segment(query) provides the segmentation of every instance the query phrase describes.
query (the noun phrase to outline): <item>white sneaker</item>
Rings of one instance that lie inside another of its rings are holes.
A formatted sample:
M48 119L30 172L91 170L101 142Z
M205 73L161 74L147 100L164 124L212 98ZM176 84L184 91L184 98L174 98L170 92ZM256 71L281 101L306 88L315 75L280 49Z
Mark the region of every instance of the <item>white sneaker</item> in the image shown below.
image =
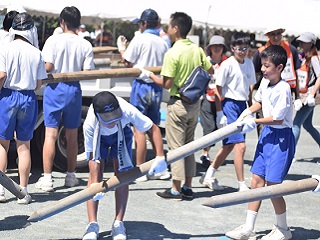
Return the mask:
M146 175L142 176L136 179L135 182L144 182L148 181L148 177L149 176Z
M68 187L73 187L77 185L79 185L79 181L76 177L75 175L67 175L65 178L65 186Z
M53 186L53 181L52 179L50 180L43 177L40 177L38 181L36 182L35 186L37 189L41 189L43 191L48 192L52 192L54 191Z
M99 236L99 226L97 222L92 222L87 225L85 234L83 236L82 240L97 240Z
M112 239L115 240L126 240L127 238L126 234L126 230L124 226L124 223L121 221L115 221L112 227Z
M169 172L167 171L169 170L167 170L163 171L163 172L152 175L148 175L148 179L155 180L165 180L170 179L171 176Z
M274 225L272 231L268 234L260 239L263 240L287 240L292 239L292 234L289 228L286 230L285 230L281 228L276 225Z
M31 196L27 193L27 194L24 198L20 199L17 200L17 203L20 204L25 204L25 205L29 204L32 200Z
M7 201L5 200L7 200L5 196L5 192L4 191L0 193L0 203L3 203Z
M256 240L256 236L255 231L250 230L245 227L245 225L241 225L235 229L226 233L225 236L226 236L232 239L241 240Z
M224 190L224 187L219 185L218 184L218 180L216 178L206 179L205 178L205 173L204 176L203 174L199 180L200 184L201 184L211 189L211 190L222 191Z

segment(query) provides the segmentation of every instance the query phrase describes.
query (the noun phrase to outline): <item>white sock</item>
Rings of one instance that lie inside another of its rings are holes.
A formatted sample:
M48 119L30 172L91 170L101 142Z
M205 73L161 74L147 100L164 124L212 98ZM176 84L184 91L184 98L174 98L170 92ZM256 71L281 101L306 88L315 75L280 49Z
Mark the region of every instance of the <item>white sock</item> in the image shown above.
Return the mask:
M113 225L116 226L118 226L120 222L121 222L123 221L115 220Z
M52 180L52 173L43 173L43 175L44 179L48 180Z
M4 193L4 188L0 183L0 194Z
M27 186L25 187L19 186L27 193L28 193Z
M250 210L247 210L247 215L245 224L246 228L251 229L249 230L253 231L255 224L257 216L258 213L254 211Z
M211 179L214 175L216 171L217 170L210 165L207 170L205 174L205 179Z
M239 187L243 186L247 187L245 183L245 181L240 182L239 180L238 182L238 187L241 188Z
M281 214L276 214L277 226L285 230L287 230L288 229L286 217L286 212L285 212Z
M75 172L67 172L67 176L71 177L75 177Z

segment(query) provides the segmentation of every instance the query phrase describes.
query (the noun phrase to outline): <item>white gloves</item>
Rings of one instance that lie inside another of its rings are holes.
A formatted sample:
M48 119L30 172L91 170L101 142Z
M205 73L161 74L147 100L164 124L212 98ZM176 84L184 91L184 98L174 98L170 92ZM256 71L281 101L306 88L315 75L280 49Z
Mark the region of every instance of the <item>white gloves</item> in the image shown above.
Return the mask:
M217 114L216 122L217 126L219 129L223 127L227 126L227 118L223 113L223 111L218 111Z
M296 99L294 102L294 108L297 112L298 111L302 108L303 105L301 100L300 99Z
M304 105L308 105L309 107L313 107L317 104L315 104L315 99L313 95L308 95L304 103Z
M312 175L312 178L316 178L314 179L318 180L319 183L318 184L316 188L316 189L313 190L313 192L317 192L320 193L320 176L318 175Z
M246 109L242 112L237 120L237 121L241 121L245 119L247 117L253 117L253 115L250 109L248 108Z
M120 35L117 40L117 45L119 53L121 51L125 51L126 49L127 39L122 35Z
M251 131L255 129L257 124L255 122L254 118L245 118L242 122L241 120L241 124L243 127L241 133L244 134Z
M137 68L139 68L141 72L141 73L138 78L146 82L147 83L152 83L153 81L150 77L150 76L152 72L145 69L141 67L137 66Z
M151 166L149 171L148 174L151 175L163 172L164 171L167 169L167 164L164 156L156 156L155 160L154 161Z

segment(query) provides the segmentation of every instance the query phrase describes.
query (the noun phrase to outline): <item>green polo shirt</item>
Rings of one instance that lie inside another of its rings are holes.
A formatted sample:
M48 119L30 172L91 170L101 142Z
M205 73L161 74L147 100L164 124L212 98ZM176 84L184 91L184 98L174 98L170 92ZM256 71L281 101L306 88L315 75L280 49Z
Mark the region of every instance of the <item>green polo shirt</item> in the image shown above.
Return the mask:
M190 75L194 68L202 64L203 61L204 70L208 70L212 65L208 59L207 59L203 49L199 47L188 39L183 39L176 42L175 43L172 48L167 51L164 57L164 61L160 75L175 79L174 80L170 89L170 96L176 96L180 97L178 90L184 83L188 76Z

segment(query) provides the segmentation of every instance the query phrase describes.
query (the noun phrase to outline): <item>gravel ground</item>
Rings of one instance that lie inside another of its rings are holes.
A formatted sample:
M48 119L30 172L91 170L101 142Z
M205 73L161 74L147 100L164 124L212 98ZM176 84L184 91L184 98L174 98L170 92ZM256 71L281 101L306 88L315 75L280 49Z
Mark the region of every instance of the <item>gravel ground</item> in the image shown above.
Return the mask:
M245 217L247 204L243 204L216 209L205 207L201 204L207 199L212 196L236 191L237 186L233 163L233 153L231 153L216 175L221 185L226 187L224 192L214 192L199 185L199 179L204 170L198 163L197 170L197 176L193 180L195 197L193 201L174 201L161 199L154 194L170 186L170 181L151 180L147 182L131 184L129 200L125 221L128 239L152 239L156 240L169 239L226 239L224 236L225 232L237 227L245 221ZM88 173L85 171L76 173L80 180L80 186L72 188L63 187L65 174L60 172L53 172L54 184L56 191L52 193L39 192L34 186L42 171L40 167L35 165L32 169L30 180L29 191L33 199L32 203L25 206L17 204L16 199L11 193L7 191L8 202L0 205L0 239L81 239L87 223L86 204L82 203L72 208L36 223L28 223L27 219L33 212L58 200L84 189L88 179ZM286 196L287 206L287 217L288 223L293 233L293 239L301 240L308 239L320 239L320 227L319 218L320 195L310 191ZM314 174L320 174L319 155L318 147L308 133L302 130L301 136L296 154L297 161L293 163L286 180L290 181L308 178ZM114 205L114 193L109 191L101 201L98 215L100 226L100 239L111 239L110 232L115 210ZM259 238L270 231L275 220L272 206L270 200L265 200L260 210L256 225L256 231ZM245 178L248 185L252 176L249 172L257 139L256 132L250 132L247 137L247 151L245 155ZM12 158L6 175L17 181L17 169ZM221 145L219 142L209 153L213 158ZM318 124L320 106L316 106L314 122ZM106 178L113 176L109 165L104 173ZM202 136L202 130L199 124L196 134L196 138ZM197 163L199 159L200 152L196 152ZM316 126L320 131L320 125Z

